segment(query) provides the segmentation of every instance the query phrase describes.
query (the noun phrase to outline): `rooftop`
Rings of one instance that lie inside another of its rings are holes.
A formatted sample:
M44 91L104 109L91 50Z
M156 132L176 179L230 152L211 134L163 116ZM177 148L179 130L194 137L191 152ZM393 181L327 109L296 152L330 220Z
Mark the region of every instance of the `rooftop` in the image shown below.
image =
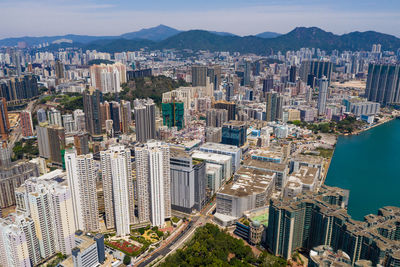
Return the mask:
M266 171L256 170L244 167L241 167L235 174L236 181L232 184L226 184L219 193L233 196L242 197L255 194L264 192L271 186L273 186L276 174L270 171Z
M228 152L232 152L234 153L240 151L240 148L236 146L232 145L221 144L219 143L207 142L202 145L201 144L201 148L209 149L220 150Z
M248 159L243 162L243 166L250 168L267 170L274 171L284 172L287 168L286 164L282 163L278 163L268 162L251 159Z
M295 180L299 180L300 181L304 184L312 184L317 178L317 174L318 176L319 169L311 167L303 166L301 166L299 170L295 172L292 173L289 177L289 181Z
M213 161L229 161L233 158L231 156L227 155L218 154L199 151L195 151L192 155L193 158L195 159L199 159Z
M305 155L299 154L291 160L299 162L304 162L312 164L323 164L323 160L325 160L321 157L308 155Z
M225 126L237 126L239 127L246 126L246 123L241 121L232 120L227 122L226 122L222 125Z

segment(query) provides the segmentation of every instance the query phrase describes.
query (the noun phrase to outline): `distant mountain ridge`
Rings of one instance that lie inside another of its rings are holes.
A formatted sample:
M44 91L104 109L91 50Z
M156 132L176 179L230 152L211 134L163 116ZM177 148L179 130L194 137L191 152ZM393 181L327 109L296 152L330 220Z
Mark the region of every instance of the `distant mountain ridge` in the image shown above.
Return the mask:
M144 29L134 32L122 34L120 37L127 39L144 39L154 41L160 41L168 38L181 32L181 31L170 27L165 25L160 24L158 26L146 29Z
M260 33L256 35L255 36L257 37L269 39L270 38L274 38L279 36L282 35L282 34L274 32L266 31L267 32Z
M57 41L62 40L70 40L76 43L86 44L94 41L107 40L113 40L124 39L133 40L137 39L144 40L156 41L156 42L164 40L177 34L183 32L168 26L161 24L154 27L142 29L138 31L126 33L122 34L118 36L98 36L80 35L72 34L53 36L48 36L34 37L28 36L0 39L0 46L17 46L18 42L26 42L28 46L39 45L39 44L48 43L50 44ZM223 36L235 36L237 35L227 32L209 31L215 34Z
M346 50L360 50L369 51L373 44L381 43L383 50L390 50L394 51L400 48L400 39L394 36L373 31L359 32L352 32L347 34L339 35L328 32L316 27L298 27L288 33L272 37L274 33L268 32L259 34L255 36L238 36L230 33L199 30L179 31L164 25L160 25L156 27L118 36L101 36L101 37L73 35L46 37L48 40L69 39L73 39L74 44L68 44L64 43L57 45L53 45L54 49L58 47L79 47L85 49L94 49L105 52L116 52L132 50L136 50L141 48L158 49L190 49L196 51L201 50L239 52L244 53L267 54L277 51L297 50L303 47L318 48L329 51L336 49L341 51ZM6 43L16 42L19 38L9 38L0 41L0 46ZM46 38L44 37L23 37L32 39L38 41L33 38Z

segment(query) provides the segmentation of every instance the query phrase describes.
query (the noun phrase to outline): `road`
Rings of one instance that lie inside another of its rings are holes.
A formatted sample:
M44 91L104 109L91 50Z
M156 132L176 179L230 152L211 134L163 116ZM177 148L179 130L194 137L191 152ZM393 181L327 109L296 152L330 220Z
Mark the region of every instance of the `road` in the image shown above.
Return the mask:
M206 206L198 215L193 216L188 224L184 230L180 233L166 246L158 249L154 253L136 266L140 267L149 266L152 262L160 258L160 259L165 257L174 252L185 244L185 242L191 238L197 228L205 224L213 217L209 215L214 208L215 210L216 203L211 203Z
M170 243L165 247L159 250L158 250L154 253L148 258L144 261L137 265L138 267L142 267L150 265L150 264L161 256L162 257L164 257L172 251L173 251L171 248L175 243L181 239L192 229L195 224L197 220L191 220L185 229Z

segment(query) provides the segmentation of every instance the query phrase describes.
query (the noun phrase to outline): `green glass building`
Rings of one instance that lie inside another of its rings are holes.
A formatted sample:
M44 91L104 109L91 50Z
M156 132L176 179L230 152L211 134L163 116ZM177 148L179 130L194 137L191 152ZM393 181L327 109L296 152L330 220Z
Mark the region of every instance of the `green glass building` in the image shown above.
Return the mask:
M172 102L170 103L162 103L162 108L163 124L164 126L168 126L168 128L175 127L179 130L180 130L184 128L184 103L182 102Z

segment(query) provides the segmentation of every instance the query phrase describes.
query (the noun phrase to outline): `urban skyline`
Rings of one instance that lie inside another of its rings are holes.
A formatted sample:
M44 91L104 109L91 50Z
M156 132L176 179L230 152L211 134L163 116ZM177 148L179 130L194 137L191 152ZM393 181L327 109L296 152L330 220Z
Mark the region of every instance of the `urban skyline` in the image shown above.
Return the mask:
M70 1L28 0L13 2L6 0L0 3L6 28L0 35L28 30L33 34L42 32L87 31L91 36L0 39L0 265L6 267L30 267L43 265L64 267L123 266L275 266L279 267L356 266L400 267L400 210L398 206L400 131L400 38L376 32L355 32L338 36L320 29L300 27L279 37L270 32L261 36L231 37L227 31L238 34L258 31L268 23L281 32L295 24L315 24L338 33L367 28L397 31L399 2L386 0L381 3L366 1L273 0L185 2L181 0L144 2L97 0ZM225 32L180 31L161 25L152 29L115 37L129 27L143 27L137 20L146 25L164 23L180 29L211 28ZM112 26L114 37L95 37L100 32L107 34ZM30 20L29 28L23 25Z

